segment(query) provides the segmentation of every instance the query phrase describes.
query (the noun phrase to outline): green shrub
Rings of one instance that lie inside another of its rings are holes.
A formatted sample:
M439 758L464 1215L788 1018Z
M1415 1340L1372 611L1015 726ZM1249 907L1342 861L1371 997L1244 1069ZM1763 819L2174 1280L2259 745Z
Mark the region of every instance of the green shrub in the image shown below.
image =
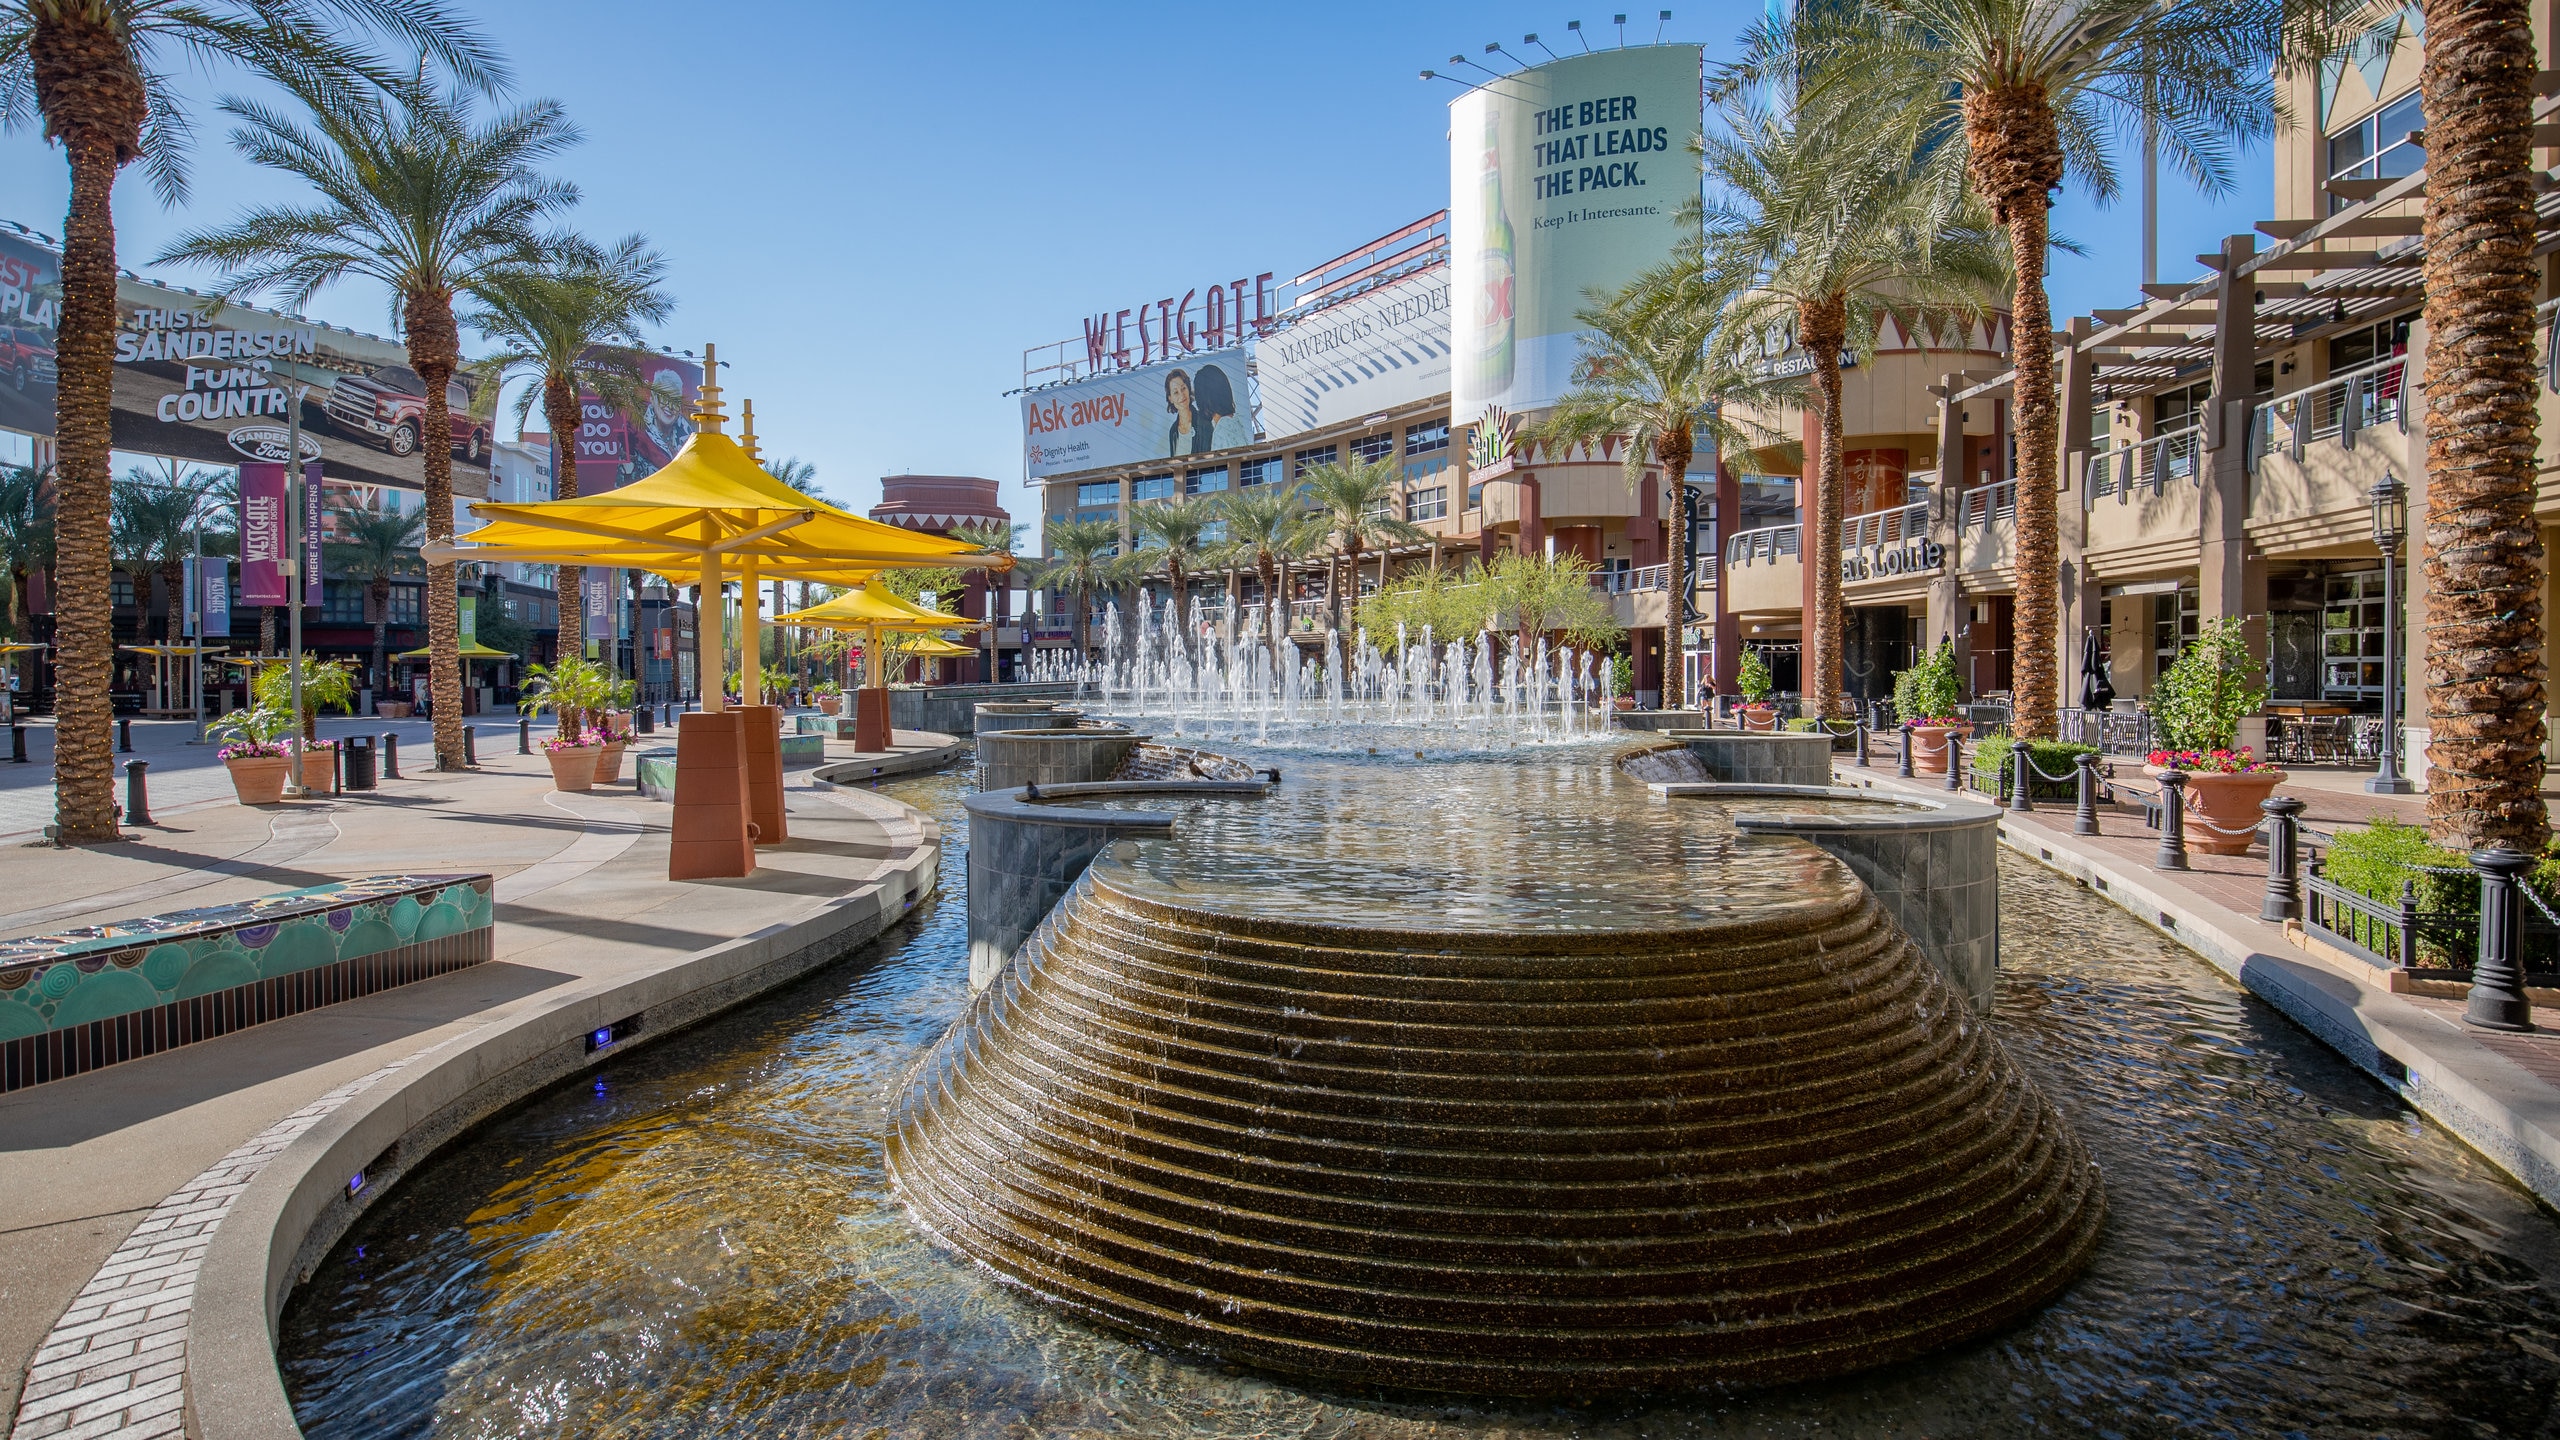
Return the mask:
M1774 679L1765 661L1759 652L1747 648L1742 651L1737 670L1737 687L1746 701L1755 704L1766 703L1774 693Z
M2030 762L2043 773L2032 777L2030 796L2038 800L2076 801L2077 797L2076 756L2101 753L2097 747L2067 742L2038 740L2028 742ZM2012 748L2020 742L2005 735L1980 739L1972 748L1971 761L1974 789L2006 798L2003 770ZM2055 775L2063 776L2059 781L2047 777Z
M1909 668L1894 676L1893 702L1898 720L1907 721L1954 716L1962 698L1962 688L1951 644L1943 644Z
M2251 652L2241 618L2218 618L2202 621L2197 638L2185 646L2169 669L2161 675L2148 702L2160 744L2169 750L2225 751L2235 745L2240 719L2256 713L2267 699L2266 665Z

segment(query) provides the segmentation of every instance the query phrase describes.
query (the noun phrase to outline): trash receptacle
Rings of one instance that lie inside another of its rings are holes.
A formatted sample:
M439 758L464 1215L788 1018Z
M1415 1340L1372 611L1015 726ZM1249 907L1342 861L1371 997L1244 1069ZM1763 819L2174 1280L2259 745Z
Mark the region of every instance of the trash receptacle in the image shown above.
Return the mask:
M342 785L347 791L376 789L377 774L376 753L372 736L355 736L342 739L339 743L343 774Z

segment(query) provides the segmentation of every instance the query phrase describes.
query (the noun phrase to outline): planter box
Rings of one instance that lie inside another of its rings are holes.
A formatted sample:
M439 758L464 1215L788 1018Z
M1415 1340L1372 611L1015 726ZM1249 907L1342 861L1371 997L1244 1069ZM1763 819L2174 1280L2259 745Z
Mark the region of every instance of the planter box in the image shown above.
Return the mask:
M230 774L238 802L244 805L268 805L280 803L284 786L292 765L290 756L245 756L226 759L223 763Z
M620 782L627 740L618 737L598 747L598 754L593 770L592 785L612 785Z
M409 701L377 700L374 706L374 713L380 718L395 720L408 718L412 714L413 706Z
M568 792L582 792L592 789L602 748L596 745L582 745L549 749L544 752L554 777L555 789Z
M334 747L304 749L301 756L303 787L306 792L320 794L337 794L337 761Z
M2266 818L2260 807L2288 777L2281 770L2242 774L2188 772L2186 787L2187 822L2183 829L2189 849L2216 855L2246 855L2258 838L2257 826ZM2146 767L2156 779L2160 770Z

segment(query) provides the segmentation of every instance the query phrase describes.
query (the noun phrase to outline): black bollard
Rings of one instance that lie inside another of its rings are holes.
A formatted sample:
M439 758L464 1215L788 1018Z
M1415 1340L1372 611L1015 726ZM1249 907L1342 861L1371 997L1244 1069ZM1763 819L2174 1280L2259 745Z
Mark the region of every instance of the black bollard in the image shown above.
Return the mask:
M401 779L398 763L398 736L396 732L385 732L381 738L382 755L381 777L390 780Z
M130 717L119 717L116 722L117 734L117 751L129 754L133 752L131 728L132 723Z
M2024 741L2013 741L2010 752L2012 781L2010 808L2013 813L2032 813L2033 803L2029 792L2033 769Z
M532 751L530 739L530 717L523 717L519 719L518 750L519 755L530 755Z
M13 763L30 763L26 745L26 727L22 724L11 724L11 759Z
M145 774L150 763L142 758L125 761L126 789L124 823L136 826L146 826L152 823L149 815Z
M476 726L467 725L463 727L464 749L464 762L466 767L476 767Z
M2187 776L2182 770L2169 769L2160 776L2161 834L2153 868L2166 871L2185 871L2190 868L2184 838L2183 789Z
M1907 724L1899 727L1897 778L1912 778L1915 774L1912 755L1913 738L1911 729Z
M2096 809L2097 771L2097 755L2083 752L2075 756L2077 772L2077 800L2073 830L2076 835L2095 836L2101 834Z
M2532 867L2533 857L2503 846L2473 851L2469 859L2480 876L2480 931L2479 946L2464 1021L2477 1028L2516 1032L2534 1030L2530 1003L2523 993L2520 963L2521 897L2516 893L2522 874Z
M1859 768L1871 768L1872 762L1869 752L1870 736L1869 726L1863 718L1856 723L1855 732L1858 755L1856 763Z
M1951 729L1944 737L1943 742L1947 764L1945 789L1954 792L1963 788L1964 778L1962 773L1963 759L1963 749L1960 737Z
M2298 798L2277 795L2262 802L2261 808L2267 819L2268 876L2260 918L2274 924L2300 917L2302 910L2301 893L2296 871L2298 820L2307 803Z

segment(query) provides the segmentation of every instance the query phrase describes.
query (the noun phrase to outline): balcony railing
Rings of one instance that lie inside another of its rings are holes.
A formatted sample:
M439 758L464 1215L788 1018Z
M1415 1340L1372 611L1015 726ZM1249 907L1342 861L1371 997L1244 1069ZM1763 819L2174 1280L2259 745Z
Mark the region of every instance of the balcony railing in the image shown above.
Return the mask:
M2147 487L2154 497L2161 495L2170 481L2197 482L2203 450L2203 426L2197 424L2127 444L2092 457L2087 470L2085 489L2089 504L2111 495L2119 504L2128 503L2136 489Z
M1618 571L1596 572L1592 578L1593 587L1613 595L1664 591L1670 587L1668 563Z
M2015 479L1970 488L1962 493L1959 517L1959 532L1978 529L1987 533L2000 521L2014 522L2017 510L2017 487Z
M2280 449L2298 463L2310 441L2335 437L2344 449L2353 450L2361 430L2386 423L2407 434L2406 355L2388 357L2329 377L2326 381L2255 407L2248 454L2253 471L2258 460Z
M1765 561L1772 563L1785 556L1801 556L1801 526L1787 525L1742 532L1734 535L1727 544L1725 558L1727 566L1748 566Z
M1907 541L1926 540L1928 532L1927 502L1922 501L1847 517L1843 521L1842 545L1845 552L1853 553L1868 549L1889 549L1898 547Z

